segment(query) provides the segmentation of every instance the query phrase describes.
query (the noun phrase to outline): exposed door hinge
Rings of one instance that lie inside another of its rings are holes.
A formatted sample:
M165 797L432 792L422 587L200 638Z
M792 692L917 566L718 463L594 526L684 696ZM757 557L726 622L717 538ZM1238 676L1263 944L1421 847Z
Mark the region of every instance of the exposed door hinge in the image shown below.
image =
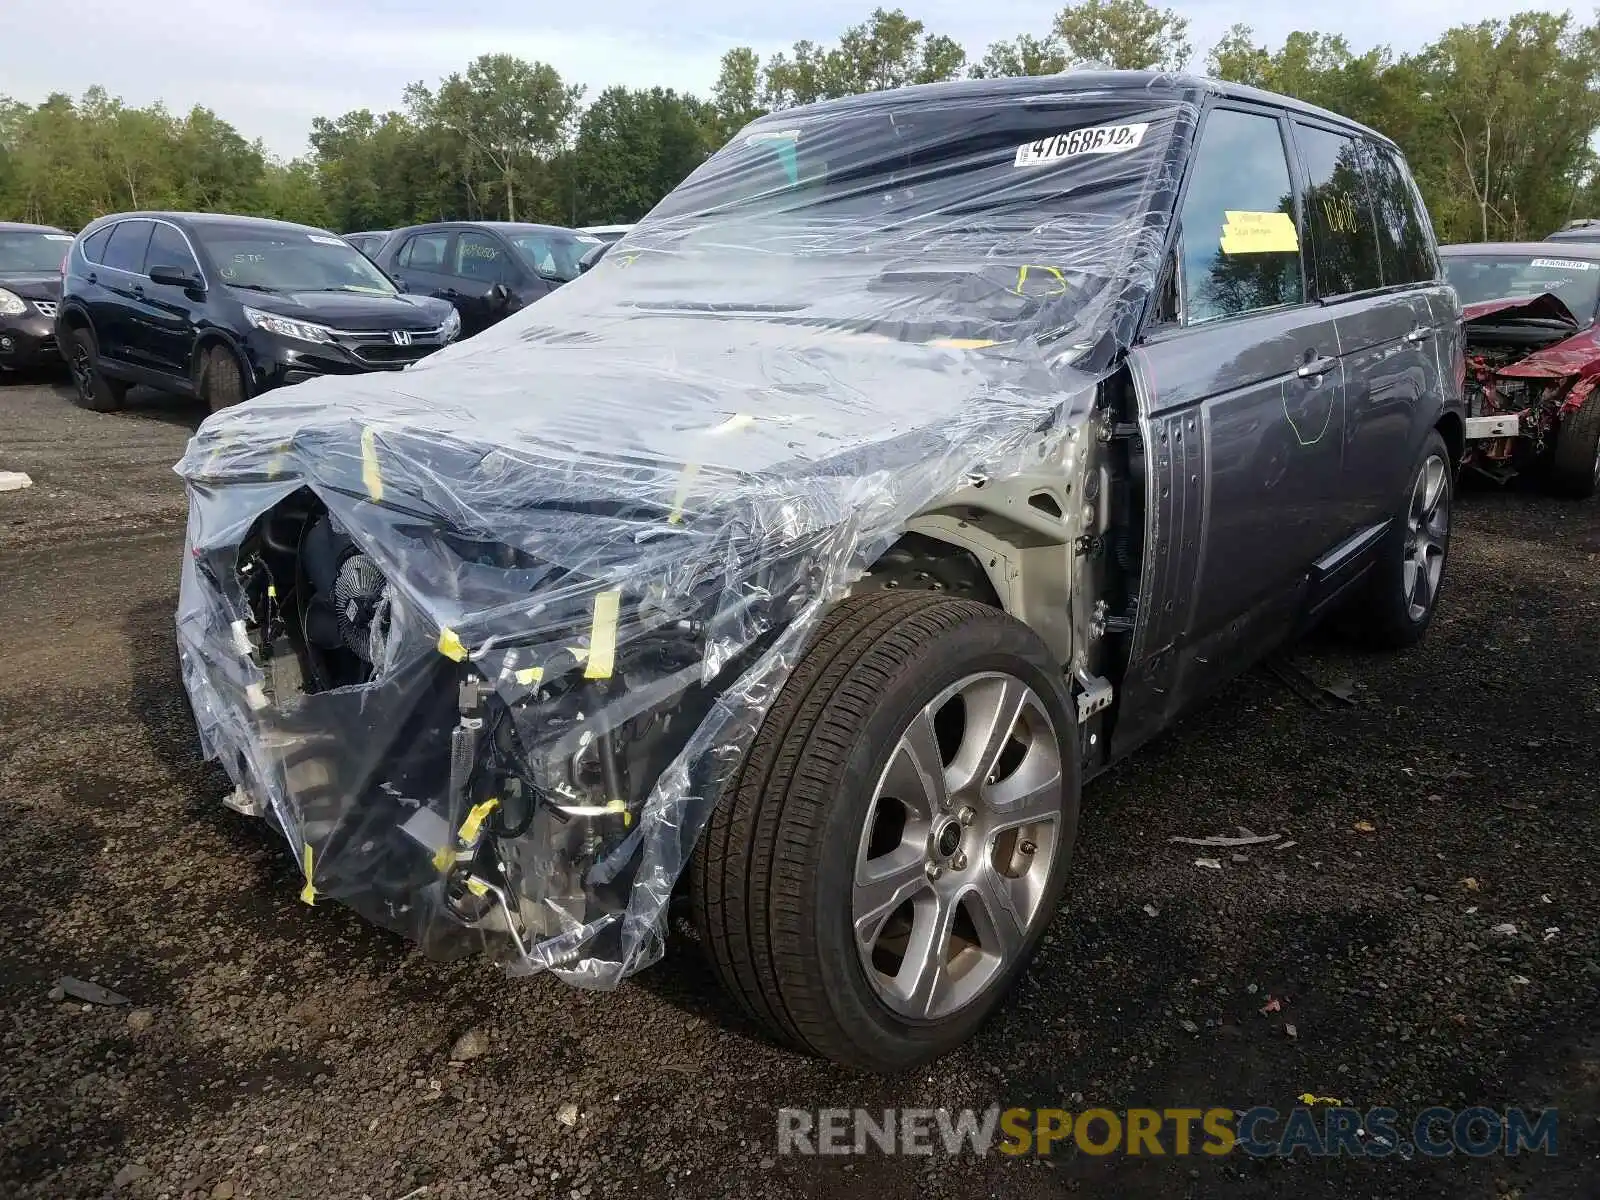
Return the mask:
M1076 538L1074 544L1076 556L1095 557L1103 553L1105 545L1103 537L1097 534L1083 534Z
M1119 422L1103 426L1098 437L1103 442L1110 442L1116 440L1128 440L1140 437L1140 426L1136 423Z

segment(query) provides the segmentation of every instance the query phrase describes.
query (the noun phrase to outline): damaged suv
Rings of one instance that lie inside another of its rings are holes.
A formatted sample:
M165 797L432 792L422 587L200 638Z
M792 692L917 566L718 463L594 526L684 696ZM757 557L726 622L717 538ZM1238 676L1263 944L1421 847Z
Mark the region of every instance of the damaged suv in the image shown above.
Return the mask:
M1401 648L1424 636L1441 590L1462 421L1459 315L1413 183L1392 143L1329 113L1242 88L1150 73L1095 73L911 87L783 112L757 121L700 167L591 272L522 313L393 377L323 378L210 417L179 464L192 502L177 624L183 671L205 747L233 776L232 806L279 826L303 875L304 900L340 900L444 956L484 947L511 967L607 988L662 954L669 901L681 891L719 976L757 1021L789 1044L867 1069L898 1070L968 1038L1024 969L1063 891L1083 785L1274 646L1338 607L1373 643Z
M1441 248L1446 273L1464 306L1468 405L1466 466L1500 481L1525 471L1538 476L1559 494L1586 499L1600 489L1600 391L1600 243L1575 242L1558 246L1536 242L1452 245Z

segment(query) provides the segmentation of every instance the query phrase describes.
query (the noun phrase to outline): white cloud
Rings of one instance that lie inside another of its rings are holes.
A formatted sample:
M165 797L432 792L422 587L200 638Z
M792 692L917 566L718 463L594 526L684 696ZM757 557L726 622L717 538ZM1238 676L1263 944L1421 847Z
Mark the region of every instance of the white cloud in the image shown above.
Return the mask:
M668 6L649 0L615 0L603 5L518 4L515 0L458 0L452 3L305 0L78 0L66 21L60 9L8 0L5 37L0 40L0 90L32 102L56 90L76 94L97 83L134 105L162 101L177 112L202 103L285 158L304 151L311 118L366 107L380 111L399 106L404 85L417 79L430 83L482 53L507 52L552 63L570 80L587 85L591 96L612 83L709 92L722 53L732 45L751 44L765 56L803 36L828 43L847 25L862 21L879 0L816 0L783 12L738 0L680 0ZM1294 27L1344 34L1357 50L1385 42L1399 51L1415 49L1452 24L1502 16L1532 7L1562 10L1565 4L1482 0L1306 0L1292 8L1200 1L1165 0L1189 18L1197 63L1229 24L1253 24L1259 39L1276 45ZM908 13L963 42L975 58L989 42L1025 31L1043 33L1059 3L996 0L975 6L968 0L899 0Z

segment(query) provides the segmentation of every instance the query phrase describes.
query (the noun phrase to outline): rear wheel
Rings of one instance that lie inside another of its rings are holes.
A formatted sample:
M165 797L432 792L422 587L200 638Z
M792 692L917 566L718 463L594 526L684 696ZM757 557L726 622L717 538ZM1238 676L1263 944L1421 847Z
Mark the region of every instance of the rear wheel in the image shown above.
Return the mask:
M1047 649L1030 629L991 606L924 593L889 592L853 596L833 611L789 678L697 847L691 873L694 915L721 981L759 1023L791 1045L858 1068L891 1072L928 1061L967 1040L1000 1003L1038 945L1062 891L1077 820L1079 777L1068 693Z
M78 403L89 410L102 413L120 410L124 407L128 388L126 383L106 377L100 368L97 341L89 326L75 326L68 332L67 356L75 384Z
M1377 558L1363 590L1346 617L1361 638L1379 649L1402 649L1420 642L1430 625L1442 585L1449 544L1453 481L1448 450L1437 430L1426 440L1403 504L1379 548Z
M1600 389L1591 394L1580 408L1563 419L1558 427L1550 477L1553 488L1561 494L1575 498L1588 498L1600 490Z

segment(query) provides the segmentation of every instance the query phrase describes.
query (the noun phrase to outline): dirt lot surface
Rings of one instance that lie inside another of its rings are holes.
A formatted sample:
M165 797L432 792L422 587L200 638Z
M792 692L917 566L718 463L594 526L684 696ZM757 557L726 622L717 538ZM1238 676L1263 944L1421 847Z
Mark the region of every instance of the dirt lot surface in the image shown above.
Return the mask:
M508 980L482 960L440 966L334 905L303 906L294 863L272 831L222 808L220 775L199 761L174 665L172 617L186 506L171 465L202 413L155 397L110 417L74 409L64 386L0 381L0 467L30 472L33 488L0 495L0 1031L0 1196L358 1198L685 1196L872 1197L1055 1195L1378 1197L1600 1196L1600 507L1485 490L1462 496L1443 610L1424 648L1396 659L1362 657L1323 637L1294 656L1320 682L1355 680L1354 705L1313 706L1266 672L1248 676L1089 792L1068 898L1026 982L973 1045L909 1079L862 1078L769 1047L723 1000L691 942L611 995L580 993L550 979ZM1560 1107L1559 1155L1366 1161L1111 1157L778 1159L774 1123L780 1106L1291 1106L1303 1092L1414 1113L1430 1104ZM1221 851L1221 871L1192 865L1204 852L1168 841L1243 827L1295 840L1290 850ZM132 999L118 1008L50 998L60 975L98 981ZM479 1055L452 1064L451 1049L470 1030Z

